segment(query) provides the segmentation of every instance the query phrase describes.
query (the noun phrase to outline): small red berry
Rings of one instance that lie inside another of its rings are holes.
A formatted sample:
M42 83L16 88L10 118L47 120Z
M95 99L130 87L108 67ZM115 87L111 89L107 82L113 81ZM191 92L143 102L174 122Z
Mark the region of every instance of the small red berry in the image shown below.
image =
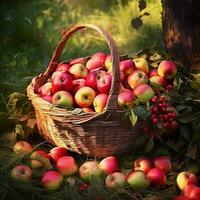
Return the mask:
M160 96L159 101L163 102L166 101L166 97L164 96Z
M161 110L164 114L166 111L166 107L162 107Z
M171 127L173 130L177 129L179 125L178 124L176 121L174 121L171 123Z
M87 183L83 183L79 188L80 191L86 190L89 186Z
M164 115L163 114L159 114L159 119L162 121L164 119Z
M169 128L170 126L169 122L165 122L164 124L163 122L163 127L165 128Z
M174 120L176 118L176 114L177 113L173 112L172 111L171 116Z
M153 106L151 110L154 114L155 113L157 112L157 107L155 106Z
M156 118L156 116L157 115L153 114L151 116L152 120L154 118Z
M173 88L173 86L171 85L167 85L166 89L169 93Z
M152 103L156 103L158 99L157 96L154 96L151 100Z
M157 124L158 120L157 118L153 118L152 121L153 124Z
M158 103L158 107L161 108L162 108L162 103Z

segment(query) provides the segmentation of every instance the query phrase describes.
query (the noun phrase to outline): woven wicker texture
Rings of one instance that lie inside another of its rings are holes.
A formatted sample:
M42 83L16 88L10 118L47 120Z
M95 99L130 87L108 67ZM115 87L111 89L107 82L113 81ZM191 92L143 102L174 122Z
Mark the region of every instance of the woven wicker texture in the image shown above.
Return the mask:
M83 24L70 27L57 46L47 69L45 72L35 77L27 88L27 94L30 99L35 110L37 124L40 134L44 136L49 142L58 146L62 146L72 151L82 154L86 154L90 156L101 157L116 154L121 154L127 151L128 148L131 147L140 130L140 123L137 123L134 128L130 123L129 119L124 116L124 112L117 110L117 99L119 88L120 77L119 66L119 59L118 50L113 39L106 31L96 25L88 24ZM37 94L38 88L43 85L55 70L59 61L61 54L66 43L73 33L84 28L90 28L99 32L103 37L107 43L112 57L113 79L105 112L99 114L94 112L92 113L80 113L78 108L72 111L56 107L41 98Z

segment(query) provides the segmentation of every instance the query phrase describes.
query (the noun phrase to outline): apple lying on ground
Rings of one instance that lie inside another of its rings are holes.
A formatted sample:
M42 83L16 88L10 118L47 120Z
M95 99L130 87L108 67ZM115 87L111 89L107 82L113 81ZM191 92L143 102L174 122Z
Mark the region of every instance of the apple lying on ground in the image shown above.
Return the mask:
M121 109L131 109L133 106L135 100L135 96L134 96L132 91L128 89L126 89L118 95L118 104Z
M171 163L169 157L165 156L161 156L154 158L153 162L154 166L154 167L162 169L165 173L167 173L171 171Z
M126 182L126 178L125 174L124 174L120 172L115 172L110 174L106 177L105 182L106 187L111 188L123 187L124 186Z
M69 70L69 72L73 75L73 79L85 79L87 77L88 71L88 69L82 64L78 63L73 65L72 65Z
M42 186L49 190L57 190L60 186L63 180L63 178L61 174L55 171L46 171L43 175L41 180L41 184L44 185Z
M143 83L148 83L148 78L145 72L144 72L140 70L135 70L133 73L128 76L127 81L129 85L132 89L134 89L139 85Z
M131 171L126 178L127 182L130 186L133 189L137 191L138 190L147 189L149 186L150 182L148 178L144 172L140 170L133 170L135 171Z
M81 165L81 167L79 169L80 178L84 181L86 182L90 182L93 178L96 179L100 178L102 174L102 171L97 162L93 160L94 161L87 161Z
M195 185L189 184L190 185L186 185L184 189L184 193L185 197L189 198L187 199L196 200L200 200L200 187L199 187Z
M186 171L182 171L184 172L180 172L177 177L176 179L176 183L179 189L182 190L186 187L186 185L192 184L196 185L198 181L197 177L193 173Z
M154 76L149 79L149 80L152 85L159 86L165 88L167 85L167 81L162 77L158 76Z
M139 70L144 71L147 75L149 72L149 67L147 62L145 58L139 57L141 58L137 58L133 59L133 60L135 64L135 68Z
M68 73L70 68L70 65L69 64L65 62L60 62L62 63L59 63L56 69L56 71L60 71Z
M139 170L143 171L147 174L152 168L152 162L147 158L145 157L141 157L137 159L134 161L134 170Z
M70 75L66 73L62 72L53 79L52 80L52 92L55 93L58 91L62 90L66 91L70 91L72 86L72 79L71 75Z
M109 156L107 157L102 160L101 161L99 164L100 167L103 171L104 172L108 174L119 171L120 170L119 163L116 157L112 156Z
M76 163L73 157L69 156L66 156L59 158L56 163L56 167L59 172L63 175L65 176L69 176L75 174L78 170L77 164Z
M27 182L31 180L32 176L32 170L27 166L23 165L19 165L15 167L14 167L11 172L11 177L16 180L19 181L23 182Z
M52 98L52 104L62 108L72 109L74 104L73 96L68 92L66 91L59 91L55 93Z
M150 183L151 185L155 187L160 188L164 187L166 184L166 176L163 170L162 170L158 168L155 168L151 169L147 174L148 179L149 177Z
M172 80L175 76L177 73L177 68L174 62L173 62L169 60L165 60L161 62L158 67L158 75L165 78L167 80Z
M75 101L78 106L82 108L89 107L91 105L92 105L94 99L96 94L94 90L91 88L87 86L85 86L81 88L76 92L75 97Z
M97 81L97 88L100 93L108 94L110 90L112 81L112 76L108 74L107 74L100 76L100 77Z
M103 112L107 104L108 96L108 94L100 94L96 96L93 101L93 105L95 112L99 113Z
M55 147L51 149L49 153L50 156L52 160L56 161L60 158L68 155L68 150L66 148L62 147Z
M131 74L132 74L135 69L135 65L133 61L131 60L123 60L125 61L121 61L119 65L120 69L120 71L124 71L125 75L127 76Z
M145 104L150 100L152 99L152 98L155 94L153 90L149 85L145 84L141 84L139 85L133 90L133 94L138 98L140 103Z
M26 141L18 141L18 143L17 141L13 147L13 151L18 154L29 153L31 153L33 150L33 148L31 144Z

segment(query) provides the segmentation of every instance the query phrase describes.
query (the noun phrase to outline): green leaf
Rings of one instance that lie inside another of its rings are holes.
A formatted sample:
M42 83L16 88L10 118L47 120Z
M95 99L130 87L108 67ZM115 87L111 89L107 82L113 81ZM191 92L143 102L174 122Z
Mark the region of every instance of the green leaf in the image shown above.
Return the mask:
M134 127L137 122L137 115L133 112L135 111L131 110L129 117L130 120L133 127Z
M184 123L184 124L192 122L194 118L192 111L191 113L188 113L184 114L177 118L177 119L180 123Z
M144 146L147 140L148 140L148 136L143 133L140 135L139 136L134 143L134 145L136 148L142 146Z
M149 152L153 149L154 145L154 141L152 137L150 140L149 139L146 145L146 152Z
M191 139L190 134L191 130L187 127L189 126L181 125L179 129L180 131L181 136L187 140L190 141Z
M191 144L188 148L186 154L186 156L191 158L195 160L197 157L198 153L198 149L197 145Z
M139 117L144 120L148 118L149 114L144 106L138 105L140 106L136 106L134 109L134 113Z

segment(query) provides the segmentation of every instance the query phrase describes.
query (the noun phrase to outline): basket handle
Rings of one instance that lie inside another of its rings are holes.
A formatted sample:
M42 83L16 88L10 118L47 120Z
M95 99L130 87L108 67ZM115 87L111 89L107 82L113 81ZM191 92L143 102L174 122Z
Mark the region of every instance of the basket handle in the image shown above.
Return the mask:
M82 24L78 25L75 25L70 27L65 34L57 46L54 52L48 67L44 75L48 76L55 70L64 47L66 43L73 33L81 29L86 28L90 28L95 30L99 32L103 37L107 43L108 44L112 59L112 71L113 75L111 87L109 94L109 98L107 103L106 110L115 110L117 107L117 99L119 91L120 74L119 67L119 57L118 50L114 41L110 35L104 30L98 26L91 24Z

